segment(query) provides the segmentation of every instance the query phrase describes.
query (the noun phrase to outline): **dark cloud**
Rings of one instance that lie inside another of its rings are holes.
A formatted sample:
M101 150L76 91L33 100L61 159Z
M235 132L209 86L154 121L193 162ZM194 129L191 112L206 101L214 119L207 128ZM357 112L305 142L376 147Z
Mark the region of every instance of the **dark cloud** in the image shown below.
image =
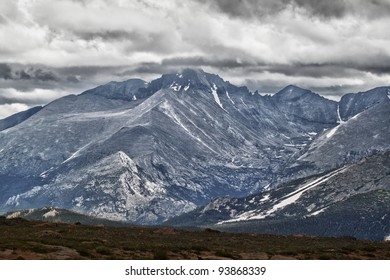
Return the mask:
M54 73L47 70L39 69L32 69L32 73L31 77L36 80L45 82L52 81L57 81L60 79Z
M10 66L8 64L0 63L0 78L5 79L12 79L12 70Z
M85 40L93 40L98 39L118 41L128 40L132 41L136 41L141 39L142 37L139 33L135 32L131 32L123 30L105 30L103 31L84 31L76 32L76 35Z
M348 14L352 14L363 15L372 19L377 19L378 17L389 16L390 12L390 2L387 0L325 0L327 1L319 0L293 0L291 1L300 7L305 8L309 12L315 15L327 18L331 18L333 17L340 18Z
M348 13L349 9L348 0L325 0L327 1L321 0L294 0L290 1L284 1L289 2L305 9L311 14L327 18L331 18L334 17L338 18L342 17Z
M217 0L212 2L211 6L232 17L237 17L245 19L251 19L256 18L260 20L264 17L268 16L272 16L284 10L289 6L293 8L295 7L302 8L313 16L317 16L323 18L340 18L350 14L357 14L375 18L390 15L390 2L387 0L275 0L271 1L265 0ZM205 0L195 0L203 3L210 2Z
M252 68L253 71L262 72L278 73L283 74L287 76L294 77L311 77L316 78L331 77L335 78L340 77L352 77L356 76L358 69L351 68L347 66L334 64L316 64L310 63L306 64L302 63L296 63L292 64L276 64L274 65L270 64L259 66L255 68Z
M0 63L0 78L7 80L30 80L39 81L43 82L58 81L59 79L56 74L51 71L47 69L37 68L33 66L25 66L17 64L10 64Z
M204 0L197 0L201 3L206 3L217 9L223 13L233 17L248 18L257 18L261 19L261 17L274 14L279 12L285 9L286 1L282 0L269 1L265 0L217 0L212 2Z
M179 66L196 67L207 66L221 68L240 68L246 66L253 66L254 64L249 62L240 60L241 59L227 58L210 57L200 56L195 56L191 57L177 57L168 59L164 59L161 64L164 66Z
M119 71L117 70L121 67L113 66L95 66L89 65L91 66L76 66L62 67L54 68L56 72L63 76L74 76L76 75L89 77L87 76L93 76L99 74L103 74L105 73Z
M78 77L74 76L69 76L66 78L66 82L75 83L79 83L81 82Z
M21 71L16 73L20 76L20 79L24 80L28 80L32 79L31 75L29 74L24 70Z

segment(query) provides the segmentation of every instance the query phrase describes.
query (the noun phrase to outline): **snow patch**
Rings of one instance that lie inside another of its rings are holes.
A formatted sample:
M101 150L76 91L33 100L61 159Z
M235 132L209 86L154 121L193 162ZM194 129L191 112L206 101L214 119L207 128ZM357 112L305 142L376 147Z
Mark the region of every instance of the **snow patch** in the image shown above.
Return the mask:
M235 104L235 103L231 98L227 90L226 93L226 94L228 98L231 102L234 106Z
M326 138L331 138L336 132L339 128L339 127L345 123L347 123L341 119L340 110L340 106L338 103L337 111L337 115L338 119L337 122L339 125L333 128L326 134Z
M212 89L211 87L212 93L212 94L216 103L223 109L224 109L220 100L217 93L217 87L214 83Z
M326 138L330 138L335 134L338 129L340 125L337 126L333 128L326 134Z
M82 147L75 152L68 158L64 161L61 163L63 164L71 160L79 155L79 153L92 143L93 142L91 142L87 144Z
M135 101L137 100L137 98L134 94L132 100Z
M354 120L358 118L363 112L359 113L351 118L350 119L350 120Z
M44 218L55 217L59 212L54 209L53 209L49 211L43 215Z
M306 184L297 190L288 195L282 198L284 198L284 199L272 207L266 214L269 215L275 212L280 209L284 208L289 205L294 203L300 198L302 194L311 189L323 183L324 183L333 177L343 172L348 168L346 167L345 167L338 170L334 171L319 178L311 182Z
M172 107L169 103L165 101L160 105L166 115L170 117L173 121L184 129L187 133L189 135L213 152L218 153L208 145L197 136L192 133L182 122L180 118L174 111ZM188 117L187 119L188 121L198 129L205 135L208 137L208 135L191 121Z
M243 105L247 106L248 105L244 102L242 97L240 97L240 99L243 104Z
M184 91L186 91L190 88L190 84L189 82L187 86L185 86Z
M315 216L325 211L328 207L325 207L321 209L311 213L305 216L308 217Z
M390 234L384 238L384 241L390 241Z
M338 122L339 124L346 123L341 119L340 110L340 103L338 103L337 112Z
M268 194L264 195L264 197L258 202L263 202L269 200L270 196L270 194Z
M173 89L175 91L179 91L181 88L181 86L175 82L173 82L170 86L169 88Z
M264 189L265 190L269 190L271 185L272 184L269 184L265 186Z

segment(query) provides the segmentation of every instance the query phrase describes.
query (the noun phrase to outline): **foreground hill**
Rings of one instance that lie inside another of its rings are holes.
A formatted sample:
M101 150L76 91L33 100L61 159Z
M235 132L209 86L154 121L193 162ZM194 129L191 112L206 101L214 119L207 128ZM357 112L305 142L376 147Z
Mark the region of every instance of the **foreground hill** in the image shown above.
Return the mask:
M30 221L19 218L11 219L0 217L0 259L390 259L390 242L384 242L355 240L347 237L341 238L320 238L305 236L281 236L250 234L239 234L225 233L207 229L201 231L177 230L172 228L140 227L116 227L90 226L79 224L68 224L37 221Z

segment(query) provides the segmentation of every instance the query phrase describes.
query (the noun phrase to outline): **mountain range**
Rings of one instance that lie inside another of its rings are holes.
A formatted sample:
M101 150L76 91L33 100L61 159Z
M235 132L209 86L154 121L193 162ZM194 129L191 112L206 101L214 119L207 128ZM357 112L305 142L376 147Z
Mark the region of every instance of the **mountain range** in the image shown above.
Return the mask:
M291 85L272 95L262 95L234 85L218 76L199 70L187 69L177 73L166 74L150 82L137 79L109 83L76 95L65 96L42 107L33 108L0 121L0 213L22 209L42 208L46 206L62 208L102 218L144 224L207 225L229 228L239 228L241 223L275 223L282 221L301 226L297 231L315 227L301 222L329 216L337 217L336 212L347 207L351 214L346 210L342 219L349 219L351 224L363 214L355 210L360 204L373 211L371 219L379 219L381 230L373 229L372 234L362 235L350 230L329 231L325 234L348 234L365 238L383 238L390 233L387 208L378 206L388 201L389 181L388 163L390 146L390 87L379 87L366 92L345 94L339 102L327 99L311 91ZM262 228L257 224L245 228Z

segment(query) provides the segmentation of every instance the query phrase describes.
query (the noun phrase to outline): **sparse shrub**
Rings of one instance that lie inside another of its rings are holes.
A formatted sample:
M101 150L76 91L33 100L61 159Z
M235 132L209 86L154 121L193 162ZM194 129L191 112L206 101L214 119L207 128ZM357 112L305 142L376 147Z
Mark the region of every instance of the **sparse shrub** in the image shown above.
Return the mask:
M207 251L209 250L205 247L201 245L193 244L195 245L191 245L190 249L196 251L200 252L201 251Z
M376 250L376 248L375 247L367 246L368 247L364 247L363 250L367 252L375 252Z
M317 258L320 260L328 260L333 259L328 255L321 255Z
M226 258L235 259L234 255L232 253L228 252L225 250L217 250L215 253L216 256L222 257Z
M167 251L165 249L161 248L158 248L154 250L153 255L153 259L158 260L167 260L168 258Z
M96 252L103 255L109 255L111 254L111 250L108 248L104 246L99 246L96 248Z
M283 252L282 255L289 256L295 256L299 253L291 251L286 251L288 252Z
M82 249L78 249L77 252L81 255L79 256L86 257L91 257L91 254L87 251Z

